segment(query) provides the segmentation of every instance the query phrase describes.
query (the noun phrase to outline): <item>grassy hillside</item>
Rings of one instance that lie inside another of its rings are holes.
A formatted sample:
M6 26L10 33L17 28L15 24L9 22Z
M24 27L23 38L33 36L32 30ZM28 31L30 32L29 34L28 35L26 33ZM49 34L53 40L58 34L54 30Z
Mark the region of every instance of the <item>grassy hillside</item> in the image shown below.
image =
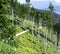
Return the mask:
M59 50L57 46L52 44L52 43L41 37L34 36L31 34L29 33L31 32L28 32L24 34L19 36L17 39L18 41L19 39L19 43L17 49L16 47L16 51L20 53L21 54L60 54L60 48ZM48 32L47 34L46 31L47 29L44 27L43 26L40 30L41 33L42 31L44 35L45 32L49 38L50 37ZM19 27L16 27L17 29L16 33L17 32L18 33L23 31L23 29ZM51 40L55 41L55 36L54 38L55 34L53 34L54 40L53 39Z
M13 53L18 54L60 54L60 49L56 46L51 43L45 39L41 37L34 36L31 34L29 33L31 32L27 32L27 33L21 35L10 42L11 45L9 45L5 43L0 42L0 53L3 54L3 53L6 54L6 53L9 54L10 53L11 54L15 54ZM22 31L24 30L19 27L17 27L17 31L18 33ZM18 28L19 28L19 29L18 30ZM5 48L5 46L6 46L6 47Z
M53 7L53 6L50 8L49 9L53 8L51 11L44 10L40 10L36 9L33 7L30 8L30 1L28 0L26 0L26 6L25 4L21 4L16 0L0 0L0 8L1 6L0 11L0 54L60 54L60 49L56 46L58 45L59 41L60 28L59 24L55 27L59 29L54 29L59 31L57 31L57 34L53 31L52 26L53 28L55 24L56 25L55 23L59 21L60 21L60 15L54 14L52 13L54 12L52 12L54 8ZM19 36L18 36L15 34L20 34L22 35ZM53 44L53 42L56 43L57 43L57 44ZM41 25L42 27L39 29L39 28ZM26 31L25 30L28 32L24 33ZM55 22L54 20L55 17ZM21 33L23 33L23 34L21 34ZM57 40L56 38L57 36Z
M60 49L57 48L59 47L57 47L48 41L45 41L47 40L41 37L34 36L28 32L24 34L19 36L20 37L17 37L16 41L19 40L19 44L17 48L16 46L16 51L19 52L21 53L19 54L60 54ZM23 30L21 28L18 30Z
M2 41L0 42L0 54L60 54L60 49L57 46L53 45L52 43L41 37L34 36L30 33L30 31L22 35L21 35L13 40L9 41L9 43L7 44L2 42ZM34 25L34 27L36 27L36 25L33 23L32 22L26 20L26 21L23 22L23 25L25 25L26 29L32 27L32 25ZM16 26L16 35L17 33L24 31L21 27L18 26ZM42 27L42 29L39 30L42 32L44 35L47 29L45 27ZM49 33L47 33L47 35L48 37L51 37L49 36ZM54 37L55 35L53 37L56 38ZM25 23L25 24L24 23ZM6 46L6 47L5 47Z

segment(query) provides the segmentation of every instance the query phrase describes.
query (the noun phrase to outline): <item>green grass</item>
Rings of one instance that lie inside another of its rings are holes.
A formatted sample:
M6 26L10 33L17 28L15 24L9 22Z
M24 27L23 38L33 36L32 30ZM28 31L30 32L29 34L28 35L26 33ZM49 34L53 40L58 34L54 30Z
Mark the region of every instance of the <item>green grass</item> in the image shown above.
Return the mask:
M16 34L22 32L23 30L21 27L17 26L16 27Z
M0 54L60 54L60 49L59 48L48 41L47 41L43 38L42 37L38 37L34 36L28 32L26 33L25 33L21 35L11 42L12 45L9 45L5 43L0 42ZM17 32L16 30L17 33L22 31L24 30L19 27L15 27L17 28Z
M42 27L41 29L40 27L40 33L44 34L45 36L54 42L58 41L57 40L57 37L55 33L54 33L52 29L50 29L50 33L46 27Z
M41 38L34 36L32 36L29 32L27 33L26 33L22 35L19 37L17 38L20 40L20 44L17 49L17 51L20 51L20 54L44 54L42 53L47 54L54 54L52 53L56 54L60 54L60 49L56 48L58 47L49 42L44 39L45 38L39 37Z
M15 54L20 53L16 51L16 48L9 45L0 41L0 54Z
M33 22L29 20L25 20L21 22L23 23L22 24L25 29L30 28L32 28L32 26L36 28L36 24Z
M5 43L0 42L0 54L60 54L60 49L55 45L54 45L48 41L47 42L44 38L40 37L34 36L28 32L26 33L25 33L21 35L18 37L16 38L18 39L13 40L10 45L9 45ZM20 27L16 26L16 34L22 32L24 30ZM42 28L44 29L41 29L41 32L45 33L46 32L46 28ZM46 34L49 35L49 34L50 33ZM55 35L54 34L54 36L55 36Z

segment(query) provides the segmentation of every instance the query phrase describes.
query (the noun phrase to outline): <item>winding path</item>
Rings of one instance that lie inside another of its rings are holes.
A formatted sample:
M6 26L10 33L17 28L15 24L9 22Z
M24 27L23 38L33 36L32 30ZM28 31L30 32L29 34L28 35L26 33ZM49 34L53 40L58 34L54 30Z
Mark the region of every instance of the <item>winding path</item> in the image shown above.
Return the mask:
M20 35L25 33L29 31L30 30L26 30L24 31L19 33L14 36L18 37Z

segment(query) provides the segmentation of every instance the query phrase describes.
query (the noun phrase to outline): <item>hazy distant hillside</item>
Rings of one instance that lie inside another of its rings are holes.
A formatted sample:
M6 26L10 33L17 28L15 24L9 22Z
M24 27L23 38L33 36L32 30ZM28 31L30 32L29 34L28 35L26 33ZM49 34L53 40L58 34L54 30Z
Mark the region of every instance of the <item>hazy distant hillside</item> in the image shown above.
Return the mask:
M58 14L56 12L54 13L54 18L56 23L60 22L60 15ZM40 14L45 11L49 12L49 14L51 14L51 12L46 9L43 10L38 10L37 8L36 11L39 11L40 12ZM60 11L60 10L57 10L57 11ZM58 8L55 8L58 9ZM56 6L57 7L57 6ZM60 7L59 8L60 8Z
M59 15L55 13L54 16L56 22L60 22L60 15Z

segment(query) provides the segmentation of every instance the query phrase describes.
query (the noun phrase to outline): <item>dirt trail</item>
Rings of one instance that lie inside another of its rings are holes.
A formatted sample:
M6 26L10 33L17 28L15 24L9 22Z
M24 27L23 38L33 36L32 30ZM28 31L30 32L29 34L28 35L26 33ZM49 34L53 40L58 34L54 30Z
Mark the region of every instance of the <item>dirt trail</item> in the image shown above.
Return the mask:
M29 31L30 30L26 30L24 31L19 33L14 36L18 37L20 35L25 33Z

